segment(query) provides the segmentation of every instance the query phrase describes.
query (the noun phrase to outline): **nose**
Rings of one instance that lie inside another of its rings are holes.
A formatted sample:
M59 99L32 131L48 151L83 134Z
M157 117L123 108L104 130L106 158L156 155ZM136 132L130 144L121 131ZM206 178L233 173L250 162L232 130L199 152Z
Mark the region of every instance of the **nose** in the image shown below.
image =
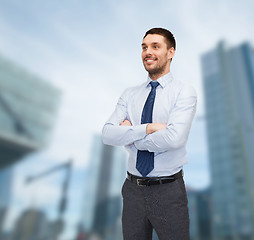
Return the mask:
M151 52L148 48L147 50L143 56L145 58L151 58L152 56L152 50Z

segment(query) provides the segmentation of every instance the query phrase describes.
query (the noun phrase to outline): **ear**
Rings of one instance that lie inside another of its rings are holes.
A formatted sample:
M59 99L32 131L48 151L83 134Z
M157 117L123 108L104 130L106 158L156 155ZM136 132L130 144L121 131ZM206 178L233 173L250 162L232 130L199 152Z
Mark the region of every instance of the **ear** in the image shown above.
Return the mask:
M168 51L168 60L172 59L174 56L175 54L175 50L172 46Z

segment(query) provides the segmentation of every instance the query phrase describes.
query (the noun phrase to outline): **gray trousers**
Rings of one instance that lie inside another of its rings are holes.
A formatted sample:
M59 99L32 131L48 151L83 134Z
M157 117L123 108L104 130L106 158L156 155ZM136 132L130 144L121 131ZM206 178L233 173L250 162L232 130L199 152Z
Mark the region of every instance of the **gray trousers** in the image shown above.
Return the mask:
M160 240L189 240L189 219L187 195L183 178L178 178L173 182L164 184L149 186L139 186L132 182L126 179L122 188L123 203L122 222L122 227L124 240L152 240L152 233L154 228Z

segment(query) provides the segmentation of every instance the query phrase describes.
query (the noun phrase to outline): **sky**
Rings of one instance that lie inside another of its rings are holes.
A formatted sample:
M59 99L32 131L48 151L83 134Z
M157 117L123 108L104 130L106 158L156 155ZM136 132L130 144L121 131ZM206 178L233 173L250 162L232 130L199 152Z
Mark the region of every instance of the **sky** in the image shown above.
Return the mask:
M36 204L51 209L56 208L49 199L40 196L50 195L57 203L60 194L58 185L63 177L62 173L48 180L50 184L46 187L44 182L39 183L35 186L25 187L23 181L29 170L37 172L64 161L70 158L74 159L74 174L72 178L72 195L83 196L83 190L81 184L84 179L85 170L90 158L91 140L94 134L100 134L103 125L112 112L121 93L128 87L140 84L146 80L147 74L143 67L141 59L141 44L144 33L152 27L163 27L169 29L174 34L177 43L176 52L171 68L174 77L193 86L196 90L198 95L198 102L197 111L190 134L187 149L189 156L189 163L185 168L185 181L188 186L195 189L202 189L210 185L209 168L209 160L206 140L204 98L202 87L201 55L213 49L219 41L224 40L232 47L245 41L254 42L253 26L254 18L253 12L254 6L253 1L219 0L212 1L191 0L168 1L164 0L153 1L149 0L130 1L102 0L71 0L46 0L42 1L26 0L20 1L8 0L0 0L0 54L22 66L29 71L49 82L61 90L62 94L61 104L56 122L48 148L41 152L28 157L15 167L14 195L15 193L13 217L24 206ZM78 220L82 202L71 201L68 214L73 227ZM32 197L39 185L41 192ZM74 233L70 228L66 236ZM25 194L21 194L25 191L32 192Z

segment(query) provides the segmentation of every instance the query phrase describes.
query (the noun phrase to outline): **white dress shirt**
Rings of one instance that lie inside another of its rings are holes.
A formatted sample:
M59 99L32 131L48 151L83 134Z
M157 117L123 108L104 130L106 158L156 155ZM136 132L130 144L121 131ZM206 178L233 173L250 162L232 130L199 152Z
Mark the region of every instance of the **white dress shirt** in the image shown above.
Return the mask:
M126 89L120 98L113 113L109 119L105 124L102 131L102 139L105 144L116 146L125 146L129 154L127 170L133 175L141 176L136 167L137 150L147 150L154 153L154 169L146 177L165 176L169 176L179 171L187 161L186 145L192 121L196 111L197 96L195 90L190 86L173 78L172 74L169 73L156 80L161 84L157 87L153 111L153 122L167 124L166 129L160 130L151 134L146 134L146 128L147 124L141 124L141 115L146 100L151 89L151 85L149 84L152 80L148 77L146 82L138 86ZM130 121L133 126L120 126L120 123L126 119Z

